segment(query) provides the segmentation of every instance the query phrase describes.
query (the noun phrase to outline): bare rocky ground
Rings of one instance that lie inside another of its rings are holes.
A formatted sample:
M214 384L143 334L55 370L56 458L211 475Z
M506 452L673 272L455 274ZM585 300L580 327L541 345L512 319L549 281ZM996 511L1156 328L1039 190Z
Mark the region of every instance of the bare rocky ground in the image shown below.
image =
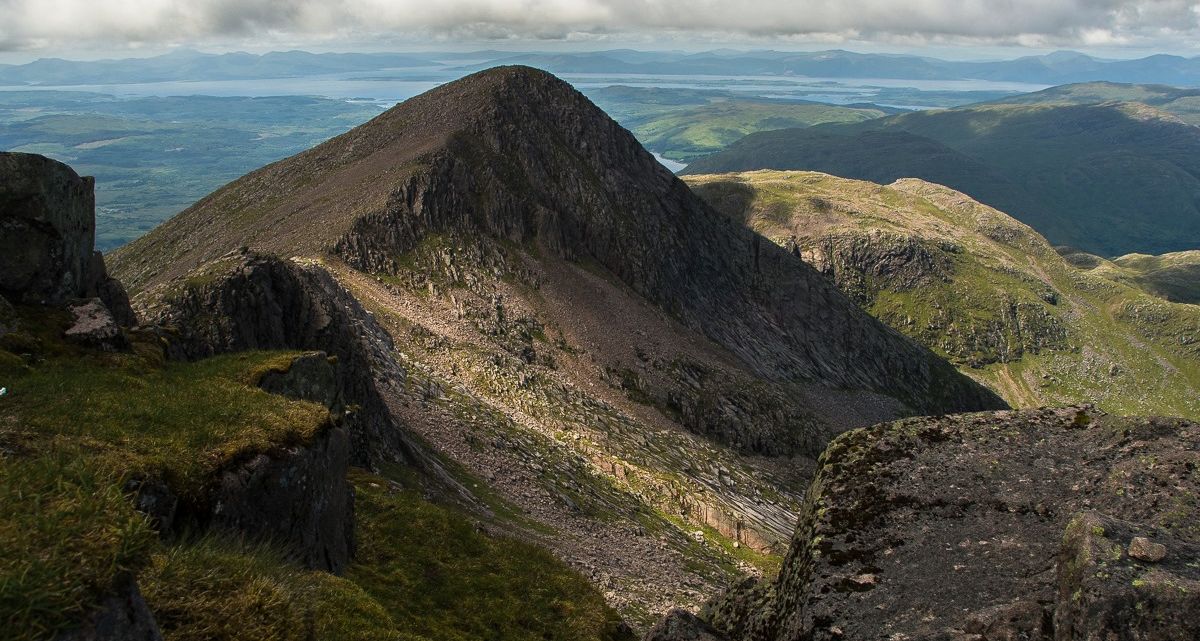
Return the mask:
M616 362L648 362L687 355L716 368L736 368L730 356L676 328L665 314L637 300L602 276L562 261L538 274L543 278L536 293L500 277L483 278L479 269L469 270L482 281L472 288L415 287L327 262L327 266L396 340L395 355L408 378L388 381L381 387L392 412L454 470L459 467L494 518L488 520L516 535L536 538L590 578L635 627L643 628L674 606L694 610L741 575L771 573L792 531L813 461L806 457L745 456L686 430L646 402L638 402L610 376ZM506 332L480 330L497 321L497 314L517 325L536 325L542 338L528 342L534 356L514 357L503 345ZM489 290L488 304L499 299L486 323L478 323L481 287ZM622 313L601 327L591 306L607 306Z

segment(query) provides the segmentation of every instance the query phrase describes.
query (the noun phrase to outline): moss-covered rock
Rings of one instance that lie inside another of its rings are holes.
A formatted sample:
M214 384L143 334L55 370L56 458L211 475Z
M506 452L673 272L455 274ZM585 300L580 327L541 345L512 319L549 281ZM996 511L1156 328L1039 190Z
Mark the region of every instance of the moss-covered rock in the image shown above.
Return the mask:
M1095 509L1136 524L1135 528L1179 551L1180 564L1195 563L1196 521L1200 508L1194 471L1200 463L1200 425L1180 420L1114 418L1079 408L912 419L850 432L835 440L824 455L779 578L769 590L743 585L709 608L706 615L732 638L753 640L906 638L1053 638L1056 604L1066 609L1060 619L1078 619L1088 626L1104 625L1100 610L1119 611L1125 598L1106 575L1092 579L1079 574L1080 559L1092 553L1092 541L1077 542L1080 525L1071 525L1064 561L1059 562L1062 533L1078 510ZM1063 604L1059 595L1065 583L1089 591L1087 613ZM1181 621L1190 613L1184 601L1163 602L1160 620ZM1118 567L1150 567L1127 561L1128 533L1121 529L1121 545L1113 548ZM1194 567L1179 575L1189 581Z
M1057 600L1054 618L1056 641L1089 641L1095 639L1136 639L1140 641L1165 641L1200 638L1200 617L1196 616L1200 603L1200 545L1195 537L1183 537L1171 530L1115 519L1093 511L1077 514L1068 524L1058 559L1057 578Z

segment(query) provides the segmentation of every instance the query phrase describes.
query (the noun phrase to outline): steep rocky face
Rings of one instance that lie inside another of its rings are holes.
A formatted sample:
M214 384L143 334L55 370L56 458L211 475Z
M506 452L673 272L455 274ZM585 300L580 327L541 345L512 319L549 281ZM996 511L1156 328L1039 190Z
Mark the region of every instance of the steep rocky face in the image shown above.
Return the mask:
M346 479L351 463L351 430L355 426L348 414L334 360L320 352L295 358L285 370L264 372L258 386L266 391L320 404L331 410L328 422L310 439L300 442L282 442L265 451L253 452L231 461L213 474L199 493L180 496L169 482L157 478L128 480L125 488L132 496L137 509L151 518L159 532L168 539L195 531L224 531L239 537L272 542L285 550L289 558L308 568L340 573L349 565L354 549L354 494Z
M192 359L236 351L255 349L315 349L336 356L335 372L337 396L333 404L339 408L354 404L359 407L349 416L354 461L360 465L375 465L382 461L411 460L414 455L401 430L394 424L377 390L377 380L403 380L406 374L389 355L393 347L390 336L378 326L351 295L335 283L326 271L315 265L305 265L268 256L237 252L203 268L162 296L160 302L146 310L147 319L166 327L175 356Z
M124 327L134 326L137 320L122 284L108 275L102 255L95 251L94 178L80 177L67 165L36 154L0 152L0 261L0 295L17 303L44 304L61 304L74 298L98 298L117 324Z
M1169 631L1180 629L1186 595L1163 586L1194 582L1194 569L1186 568L1197 540L1198 482L1195 471L1200 461L1200 426L1181 420L1116 418L1076 408L908 420L852 432L838 438L824 455L782 571L774 585L742 585L709 608L708 619L734 639L878 639L891 638L1002 639L1103 638L1088 634L1108 629L1127 607L1157 613L1123 624L1157 632L1125 638L1171 638ZM1072 523L1081 510L1105 514L1101 521ZM1177 555L1172 563L1158 553Z
M39 155L3 152L0 156L0 173L5 179L0 185L0 258L0 294L17 301L58 303L70 298L83 296L87 287L88 273L94 245L94 178L80 178L69 166Z
M345 428L332 427L312 442L260 454L221 473L211 496L208 515L210 526L263 540L276 541L288 547L296 561L306 567L340 574L349 565L354 549L354 533L353 492L346 480L350 462L349 438Z

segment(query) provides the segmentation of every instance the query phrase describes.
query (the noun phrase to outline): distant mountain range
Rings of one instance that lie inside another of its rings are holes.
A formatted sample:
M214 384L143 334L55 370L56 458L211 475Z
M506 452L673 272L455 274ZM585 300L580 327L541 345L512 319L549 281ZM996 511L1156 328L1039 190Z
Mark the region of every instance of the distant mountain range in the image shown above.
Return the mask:
M655 54L653 58L622 52L557 53L553 54L535 53L515 54L468 68L473 69L498 64L526 63L557 73L606 73L708 75L762 75L929 80L984 80L1053 85L1094 81L1157 83L1185 86L1200 85L1200 59L1166 55L1156 55L1134 60L1105 60L1070 51L999 61L950 61L921 56L886 54L866 54L840 50L813 52L750 51L746 52L721 51L692 54Z
M689 173L717 173L763 169L803 169L883 183L910 176L946 185L1006 212L1037 229L1054 243L1070 245L1096 254L1115 256L1132 252L1159 253L1188 250L1200 246L1200 128L1187 123L1195 120L1190 92L1162 87L1102 84L1057 88L1004 101L946 110L908 113L858 123L760 132L745 137L723 151L695 161L685 170Z
M275 52L260 55L247 53L206 54L186 49L151 58L87 61L44 59L21 65L0 65L0 85L59 85L109 83L113 84L164 81L273 78L434 66L456 76L499 64L525 64L562 74L594 73L708 75L760 75L927 80L981 80L1053 85L1093 81L1160 83L1181 86L1200 86L1200 59L1168 55L1156 55L1134 60L1105 60L1070 51L998 61L951 61L914 55L868 54L839 50L808 52L718 50L698 53L624 50L551 53L493 51L403 54L399 53L312 53L301 51Z
M434 64L427 60L406 54L312 53L301 51L272 52L260 55L242 52L211 54L190 50L180 50L156 57L86 61L75 61L53 58L45 58L21 65L0 65L0 85L33 85L126 84L186 80L230 80L299 77L348 72L427 66Z

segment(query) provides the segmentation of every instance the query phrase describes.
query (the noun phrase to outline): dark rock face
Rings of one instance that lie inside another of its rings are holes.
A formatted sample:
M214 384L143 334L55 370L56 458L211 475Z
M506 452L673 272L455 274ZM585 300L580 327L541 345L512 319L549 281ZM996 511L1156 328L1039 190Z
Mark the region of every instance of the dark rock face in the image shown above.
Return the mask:
M401 431L393 423L376 387L376 378L402 380L405 374L388 354L393 349L391 338L324 269L260 255L237 253L206 267L146 315L169 329L177 357L199 358L215 354L254 349L315 349L336 356L335 375L339 403L358 405L359 410L347 418L355 464L370 466L384 460L411 460L412 452Z
M645 641L725 641L725 637L721 635L709 625L694 615L684 610L676 609L667 613L663 619L651 629L645 637Z
M111 595L99 603L95 611L80 627L55 637L55 641L162 641L162 636L154 617L132 578L126 576L118 579Z
M349 436L344 428L331 427L312 442L261 454L220 474L214 492L210 497L210 525L256 538L276 541L285 545L305 567L339 573L348 565L353 553L353 491L346 480L350 457Z
M39 303L56 303L86 294L88 266L92 258L94 239L94 180L89 177L82 178L66 165L39 155L2 152L0 156L0 236L0 293L16 302Z
M108 274L103 255L97 251L92 254L87 275L87 284L83 296L99 298L110 311L116 323L122 327L132 327L138 325L138 319L132 307L127 293L122 283Z
M1058 601L1054 617L1056 641L1124 640L1159 641L1200 638L1200 547L1195 540L1187 540L1168 530L1140 525L1107 517L1095 511L1077 515L1067 527L1058 565Z
M1170 630L1191 612L1168 589L1138 591L1131 582L1144 575L1158 587L1194 581L1194 568L1130 561L1126 550L1135 530L1167 546L1166 564L1174 547L1185 563L1194 563L1200 511L1200 425L1173 419L1121 419L1079 409L976 414L936 419L912 419L851 432L836 439L825 453L779 579L771 587L741 586L708 607L706 616L731 638L760 640L835 639L1081 639L1188 638L1192 636L1087 636L1111 628L1132 597L1150 598L1166 627L1146 630ZM1078 511L1091 509L1132 524L1126 527L1102 526L1123 548L1106 547L1105 577L1079 567L1103 560L1090 551L1099 544L1077 525L1069 529L1065 551L1063 533Z
M511 66L477 74L415 99L380 117L418 121L433 105L470 104L474 111L441 149L429 155L427 171L416 174L392 194L385 210L359 218L333 248L352 265L367 272L395 271L397 258L430 233L454 232L536 244L569 259L596 261L628 286L739 356L758 374L770 379L816 382L836 388L864 389L893 396L922 414L1005 407L996 395L958 374L952 367L861 311L829 282L791 254L712 209L665 169L627 132L566 83L538 70Z
M94 200L94 178L79 177L69 166L39 155L19 153L0 152L0 294L17 303L44 304L60 304L75 298L98 298L110 311L115 322L122 327L136 326L137 320L123 285L108 275L102 255L93 250L95 231Z
M283 445L229 465L214 476L200 497L180 497L169 485L157 479L134 479L126 486L138 509L152 518L159 531L169 536L190 529L218 528L255 539L272 541L290 552L293 559L308 568L340 573L349 563L354 551L353 491L346 479L351 457L349 432L343 424L344 406L335 366L323 352L296 357L286 371L265 373L259 385L266 391L321 404L331 409L330 423L309 442Z
M315 402L336 411L343 407L340 391L337 386L336 359L332 359L322 352L297 357L286 372L267 372L259 382L259 387L266 391L295 399Z

